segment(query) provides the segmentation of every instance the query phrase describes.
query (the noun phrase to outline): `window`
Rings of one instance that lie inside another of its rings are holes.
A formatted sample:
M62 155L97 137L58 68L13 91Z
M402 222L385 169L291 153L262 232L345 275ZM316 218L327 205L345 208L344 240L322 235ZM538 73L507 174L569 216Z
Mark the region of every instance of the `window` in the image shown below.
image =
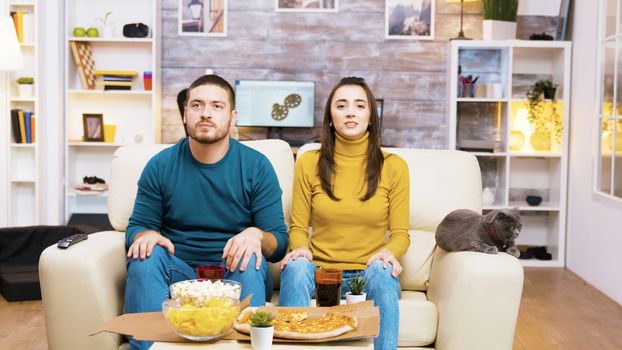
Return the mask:
M595 164L594 191L605 196L622 201L622 13L622 0L604 0L600 2L601 18L601 26L599 45L599 55L600 59L599 72L599 97L598 111L595 122L598 131L597 144L597 158Z

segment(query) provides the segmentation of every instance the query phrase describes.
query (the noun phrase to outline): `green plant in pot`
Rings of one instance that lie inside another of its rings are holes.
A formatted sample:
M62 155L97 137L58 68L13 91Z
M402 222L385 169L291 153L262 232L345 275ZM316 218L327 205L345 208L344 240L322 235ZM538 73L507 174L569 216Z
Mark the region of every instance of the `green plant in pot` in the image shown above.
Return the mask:
M483 0L484 19L483 24L483 34L484 40L495 40L516 39L516 27L518 4L518 0Z
M18 85L18 89L19 97L24 98L29 98L33 97L34 89L34 78L30 77L21 77L16 80L16 82Z
M560 145L563 134L563 119L557 109L555 94L558 85L553 83L549 80L540 80L530 86L526 94L528 101L528 120L535 127L535 132L532 136L532 146L537 150L548 150L550 146L550 136L552 131L556 143ZM533 140L535 137L540 139Z
M357 271L354 277L345 282L349 290L346 294L346 300L348 304L352 304L366 300L366 294L364 290L365 286L366 286L366 282L363 276Z
M257 310L249 319L251 338L251 342L253 350L266 350L271 349L274 330L273 324L274 316L273 314L267 311Z

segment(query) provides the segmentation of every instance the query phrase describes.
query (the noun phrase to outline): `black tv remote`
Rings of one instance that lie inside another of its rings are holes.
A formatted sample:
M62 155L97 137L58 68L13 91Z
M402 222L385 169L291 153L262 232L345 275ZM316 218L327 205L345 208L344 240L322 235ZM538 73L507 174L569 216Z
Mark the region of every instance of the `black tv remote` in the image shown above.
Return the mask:
M66 249L72 245L73 245L84 240L88 239L88 235L86 234L78 233L80 234L75 234L60 240L57 245L59 247L57 248Z

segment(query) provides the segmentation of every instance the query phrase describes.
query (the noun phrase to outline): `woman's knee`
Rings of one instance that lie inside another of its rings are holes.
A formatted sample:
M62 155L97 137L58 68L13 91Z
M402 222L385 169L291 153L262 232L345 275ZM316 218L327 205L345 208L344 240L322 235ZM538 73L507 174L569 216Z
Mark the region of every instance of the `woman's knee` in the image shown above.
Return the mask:
M315 269L313 263L306 258L302 257L299 257L294 260L289 260L288 263L282 272L282 279L285 279L293 281L298 281L304 279L311 278Z

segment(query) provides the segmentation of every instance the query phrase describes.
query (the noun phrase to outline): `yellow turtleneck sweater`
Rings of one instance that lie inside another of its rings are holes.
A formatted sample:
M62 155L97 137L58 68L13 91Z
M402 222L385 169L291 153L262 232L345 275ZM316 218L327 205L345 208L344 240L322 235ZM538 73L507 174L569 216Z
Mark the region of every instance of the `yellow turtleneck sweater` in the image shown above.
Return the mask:
M292 221L289 233L289 246L292 250L302 246L308 247L313 255L315 265L347 270L364 269L369 258L384 247L389 248L398 259L405 253L410 243L408 231L409 211L409 177L407 165L403 159L398 156L383 152L384 163L376 193L367 202L359 200L367 191L365 157L368 140L368 134L358 140L352 141L343 138L336 134L335 155L336 170L333 176L333 192L340 201L333 201L322 189L317 170L319 151L310 151L300 156L296 162L293 193ZM386 229L390 229L390 240L386 242ZM313 229L310 242L308 232L309 225Z

